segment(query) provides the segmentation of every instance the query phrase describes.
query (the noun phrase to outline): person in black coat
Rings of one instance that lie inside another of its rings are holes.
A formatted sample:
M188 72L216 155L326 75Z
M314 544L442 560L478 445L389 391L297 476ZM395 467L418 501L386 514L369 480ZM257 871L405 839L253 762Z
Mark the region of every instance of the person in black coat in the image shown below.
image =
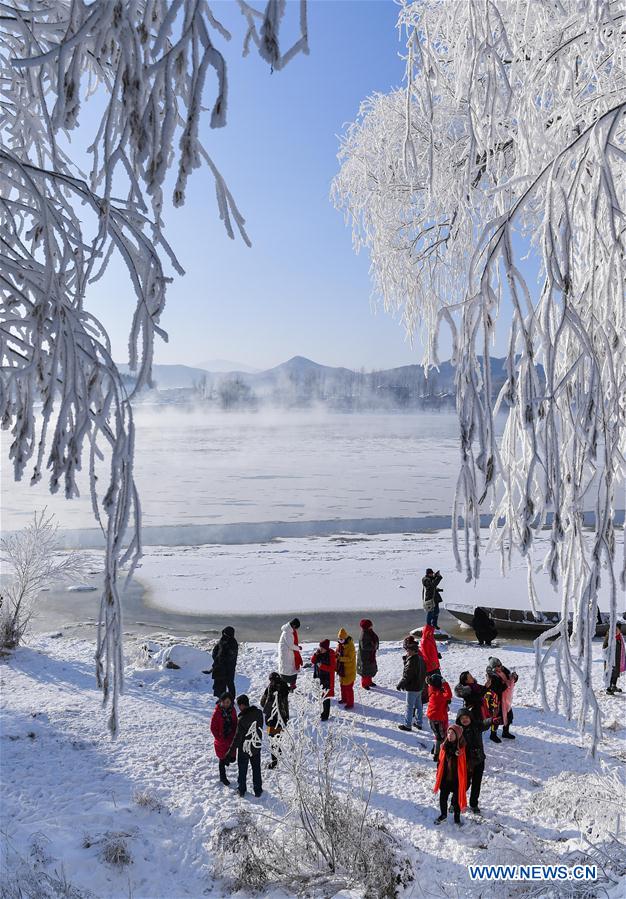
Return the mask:
M238 766L238 793L242 797L246 794L247 786L247 775L248 767L251 766L252 772L254 795L259 798L262 794L261 753L263 726L263 713L259 708L250 704L248 696L242 693L236 700L239 711L236 731L230 751L230 756L236 749Z
M227 626L222 631L222 635L212 650L213 665L212 669L213 681L213 692L216 697L220 697L224 692L228 692L232 696L236 695L234 680L238 653L238 643L234 637L235 631L233 627Z
M269 682L261 698L261 704L269 737L271 752L271 762L267 765L268 769L274 769L278 763L280 736L289 719L289 701L290 687L283 680L278 672L272 672L269 676Z
M455 722L462 727L466 746L467 780L467 785L470 789L469 806L474 813L480 813L479 804L479 797L486 759L483 742L483 733L489 729L491 725L490 717L480 722L473 719L469 708L464 707L460 709Z
M484 698L488 688L478 683L468 670L460 673L459 682L454 690L455 695L463 701L464 706L470 710L471 716L474 721L481 722L484 716L483 714Z
M475 607L474 614L471 625L475 632L478 641L480 645L485 645L490 646L492 641L497 637L497 631L493 617L483 607Z
M426 623L438 630L438 624L439 606L442 601L441 589L438 586L443 577L439 571L434 572L432 568L427 568L424 576L422 580L423 589L422 594L423 606L427 613Z
M399 725L399 729L410 732L414 723L417 728L421 730L423 718L423 711L422 692L426 683L426 664L420 652L418 642L411 636L407 636L402 644L407 653L403 657L403 676L397 685L396 689L406 691L406 711L403 723Z

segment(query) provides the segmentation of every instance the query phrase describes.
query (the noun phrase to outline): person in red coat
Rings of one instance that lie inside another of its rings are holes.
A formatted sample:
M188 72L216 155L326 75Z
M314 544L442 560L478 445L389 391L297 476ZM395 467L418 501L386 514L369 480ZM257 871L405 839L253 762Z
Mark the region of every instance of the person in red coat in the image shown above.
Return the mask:
M219 762L220 782L227 786L231 784L226 775L226 766L236 760L230 749L237 726L237 715L233 703L233 698L227 691L220 696L213 713L210 726L214 741L215 752Z
M432 792L439 792L440 814L434 824L441 824L447 817L449 795L452 795L452 807L454 815L454 821L457 825L461 824L460 814L467 806L466 790L467 780L466 750L463 729L460 725L454 724L447 728L446 737L441 747L435 785Z
M328 720L330 713L330 700L334 697L334 693L336 666L336 652L330 646L330 640L326 639L319 642L319 648L312 654L311 661L314 666L314 678L319 680L322 688L322 707L321 720L324 721Z
M435 762L439 762L440 748L445 738L448 725L448 708L452 698L452 693L449 684L445 682L440 674L433 674L428 677L428 703L426 712L434 738L434 745L431 751Z
M424 659L426 666L426 671L428 675L440 672L440 657L434 636L435 629L432 625L426 624L422 629L422 633L419 645L420 651Z

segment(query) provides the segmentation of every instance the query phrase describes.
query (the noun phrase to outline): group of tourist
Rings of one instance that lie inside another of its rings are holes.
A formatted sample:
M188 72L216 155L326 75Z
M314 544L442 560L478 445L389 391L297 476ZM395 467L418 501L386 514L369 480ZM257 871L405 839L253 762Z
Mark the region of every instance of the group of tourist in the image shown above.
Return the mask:
M434 791L439 793L440 814L434 823L441 824L451 811L456 824L461 824L461 812L467 808L478 815L480 794L486 758L482 735L488 731L493 743L516 739L510 730L513 719L513 695L518 676L494 656L489 656L483 684L469 671L461 672L454 693L464 704L451 724L448 711L454 694L443 675L436 640L441 574L428 569L423 579L423 597L428 622L403 639L402 673L396 688L405 693L406 703L399 729L406 732L423 729L424 713L434 737L431 753L437 766ZM226 627L213 650L214 693L218 699L211 721L221 783L229 785L226 769L229 763L238 762L238 795L246 795L248 767L252 769L253 795L262 796L261 754L263 727L267 727L271 753L270 770L279 765L281 736L289 720L289 698L303 669L311 667L320 687L320 719L329 720L337 679L341 690L337 702L347 710L354 708L354 687L358 674L364 691L376 688L378 638L370 619L361 619L358 646L344 627L339 630L334 648L329 638L320 641L309 662L305 662L299 636L300 620L294 617L282 627L278 647L278 670L271 673L260 701L260 708L251 704L245 693L235 698L234 681L238 650L233 627ZM611 668L609 693L622 692L616 682L626 666L623 637L617 626L615 657Z

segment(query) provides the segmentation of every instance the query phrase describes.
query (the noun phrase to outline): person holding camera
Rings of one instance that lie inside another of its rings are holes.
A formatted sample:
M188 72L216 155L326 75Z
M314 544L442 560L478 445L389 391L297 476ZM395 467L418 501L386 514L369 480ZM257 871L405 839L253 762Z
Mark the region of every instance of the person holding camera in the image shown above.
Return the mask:
M439 607L442 601L441 589L438 586L442 579L442 574L438 571L434 572L431 568L427 568L425 575L422 579L423 591L422 596L423 602L423 606L427 613L426 623L438 630L438 623Z

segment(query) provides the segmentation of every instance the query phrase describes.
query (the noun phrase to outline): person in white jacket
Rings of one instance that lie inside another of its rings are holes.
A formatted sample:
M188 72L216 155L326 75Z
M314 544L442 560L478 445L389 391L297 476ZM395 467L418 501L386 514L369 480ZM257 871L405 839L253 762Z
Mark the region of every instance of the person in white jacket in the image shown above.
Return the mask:
M298 671L302 665L301 646L299 645L298 630L301 622L297 617L282 626L278 647L278 671L283 681L288 684L291 690L295 690Z

